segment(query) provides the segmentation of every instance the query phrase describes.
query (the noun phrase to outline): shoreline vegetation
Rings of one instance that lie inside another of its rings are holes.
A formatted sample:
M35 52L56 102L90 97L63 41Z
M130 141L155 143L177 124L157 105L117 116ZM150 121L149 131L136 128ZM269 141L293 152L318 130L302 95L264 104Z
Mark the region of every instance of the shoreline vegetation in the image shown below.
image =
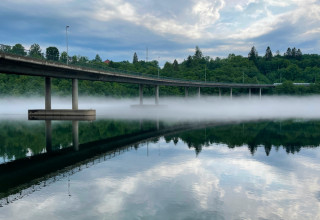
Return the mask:
M281 83L283 84L273 89L263 89L263 94L274 95L309 95L320 94L320 55L316 54L302 54L301 49L289 48L282 56L278 50L274 56L269 46L263 56L259 56L254 46L251 49L246 57L240 55L230 54L225 58L204 56L198 46L196 46L194 55L189 55L185 60L180 63L175 59L173 62L166 62L161 69L157 60L147 62L143 60L139 60L137 54L134 53L132 62L127 61L115 62L108 60L103 61L98 53L92 61L87 57L78 55L68 56L64 50L61 54L56 47L47 47L44 54L38 44L33 44L28 51L20 43L13 46L1 45L0 51L49 60L66 63L68 58L69 63L75 65L88 65L103 68L109 68L153 75L158 75L158 70L160 76L180 79L228 83L243 83L264 84ZM25 96L44 95L44 81L42 77L23 76L17 75L0 74L0 96ZM136 97L138 93L138 85L112 82L87 81L79 80L79 95L88 96L127 97ZM52 95L67 96L71 94L71 80L52 78ZM174 87L160 86L160 96L184 96L184 87ZM200 92L204 95L218 95L218 88L203 88ZM144 86L144 96L153 96L155 91L154 86ZM248 89L233 89L233 96L248 94ZM293 83L313 83L309 86L301 86L293 85ZM196 95L196 88L189 88L189 95ZM222 89L222 94L229 94L229 89ZM258 94L258 89L252 89L253 94Z

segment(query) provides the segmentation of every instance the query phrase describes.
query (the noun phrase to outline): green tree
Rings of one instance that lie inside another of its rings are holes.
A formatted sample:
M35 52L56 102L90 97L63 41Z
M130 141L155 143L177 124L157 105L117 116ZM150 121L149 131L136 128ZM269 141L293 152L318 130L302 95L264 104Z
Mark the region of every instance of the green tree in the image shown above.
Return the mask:
M29 56L36 58L42 58L42 55L40 46L38 44L34 43L35 44L31 45L29 53Z
M296 54L296 58L299 60L303 59L302 58L302 53L300 49L298 49Z
M202 51L198 48L200 47L196 46L195 51L195 53L193 57L196 59L201 59L203 56Z
M273 55L271 50L269 46L268 46L266 50L265 57L266 60L269 61L272 59Z
M99 54L96 54L94 61L94 62L101 63L102 61L101 56L100 58Z
M176 59L175 59L173 63L173 70L175 71L179 71L179 65Z
M11 52L12 53L17 55L21 55L23 56L27 55L27 54L24 47L20 44L16 44L12 47Z
M135 51L133 58L133 64L138 63L138 57Z
M68 56L67 51L66 53L65 51L61 53L60 57L60 61L64 63L67 63Z
M71 57L71 62L72 64L76 64L78 61L78 57L75 55Z
M297 52L295 47L294 47L291 52L291 54L292 58L296 58L296 54Z
M190 68L191 66L192 68L193 61L191 56L189 55L186 62L186 66Z
M284 53L285 57L290 58L292 57L292 52L291 48L288 48L285 54Z
M89 59L87 57L83 56L78 56L78 62L84 64L84 63L88 63L89 61Z
M58 61L59 59L59 50L55 47L51 47L53 46L46 48L46 58L47 60Z
M0 51L5 52L10 52L11 50L11 46L5 45L0 45Z
M255 47L253 46L250 51L248 55L249 60L251 60L255 62L256 62L258 57L258 53Z

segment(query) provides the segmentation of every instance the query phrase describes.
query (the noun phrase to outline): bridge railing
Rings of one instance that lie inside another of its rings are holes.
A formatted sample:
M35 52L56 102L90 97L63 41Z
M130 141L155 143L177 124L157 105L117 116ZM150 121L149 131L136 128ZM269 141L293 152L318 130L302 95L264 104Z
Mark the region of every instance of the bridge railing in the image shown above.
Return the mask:
M115 68L110 67L106 64L102 62L94 62L90 61L84 62L76 62L72 61L72 57L69 57L68 61L68 66L72 66L76 67L87 68L100 71L106 71L119 74L139 76L147 77L155 79L163 79L177 81L187 81L191 82L206 83L203 81L197 80L183 79L175 78L171 77L161 76L150 74L138 72L131 71ZM2 44L0 44L0 52L8 54L11 54L25 57L29 57L36 60L47 61L59 64L67 64L67 60L65 58L64 60L60 57L55 55L44 53L33 53L29 50L20 48L15 48L11 46Z
M125 70L123 69L113 68L102 62L87 61L85 62L78 61L76 62L72 60L72 57L68 57L68 66L79 67L94 70L101 71L105 71L120 74L126 75L141 76L155 79L159 79L175 81L180 82L194 82L202 84L206 83L210 83L229 84L233 82L218 82L206 81L187 79L182 79L170 77L156 75L144 73ZM33 51L25 49L21 45L20 49L19 47L0 44L0 52L8 54L12 54L25 57L28 57L36 60L47 61L59 64L67 64L67 57L63 57L58 55L38 52Z

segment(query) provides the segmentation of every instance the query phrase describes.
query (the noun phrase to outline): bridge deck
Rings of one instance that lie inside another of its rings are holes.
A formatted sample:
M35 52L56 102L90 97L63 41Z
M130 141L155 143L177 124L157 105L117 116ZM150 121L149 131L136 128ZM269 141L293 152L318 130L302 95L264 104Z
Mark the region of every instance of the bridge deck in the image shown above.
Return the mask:
M197 81L191 81L180 79L161 77L159 78L156 76L144 74L138 74L134 75L108 70L99 70L91 68L63 64L63 63L54 62L10 54L0 52L0 73L47 77L59 78L74 79L97 81L115 82L139 84L152 85L174 86L189 87L204 87L227 88L272 88L276 86L272 84L251 84L229 83L221 83Z

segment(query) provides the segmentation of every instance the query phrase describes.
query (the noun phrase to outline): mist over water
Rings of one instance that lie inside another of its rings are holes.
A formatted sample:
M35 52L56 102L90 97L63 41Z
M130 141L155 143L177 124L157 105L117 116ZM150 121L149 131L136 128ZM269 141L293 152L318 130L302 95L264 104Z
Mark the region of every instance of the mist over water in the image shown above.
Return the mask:
M309 119L320 119L320 96L297 97L293 96L263 96L261 100L257 97L252 97L250 100L248 96L230 98L230 97L204 97L199 98L166 98L160 97L160 106L154 106L155 98L144 98L144 106L140 107L138 98L132 99L120 99L100 97L79 97L79 109L96 109L98 119L117 119L140 120L158 120L181 121L239 121L262 120ZM27 119L27 115L28 109L44 109L44 97L26 98L6 97L0 99L0 120L11 118ZM52 97L52 109L71 109L71 97Z

